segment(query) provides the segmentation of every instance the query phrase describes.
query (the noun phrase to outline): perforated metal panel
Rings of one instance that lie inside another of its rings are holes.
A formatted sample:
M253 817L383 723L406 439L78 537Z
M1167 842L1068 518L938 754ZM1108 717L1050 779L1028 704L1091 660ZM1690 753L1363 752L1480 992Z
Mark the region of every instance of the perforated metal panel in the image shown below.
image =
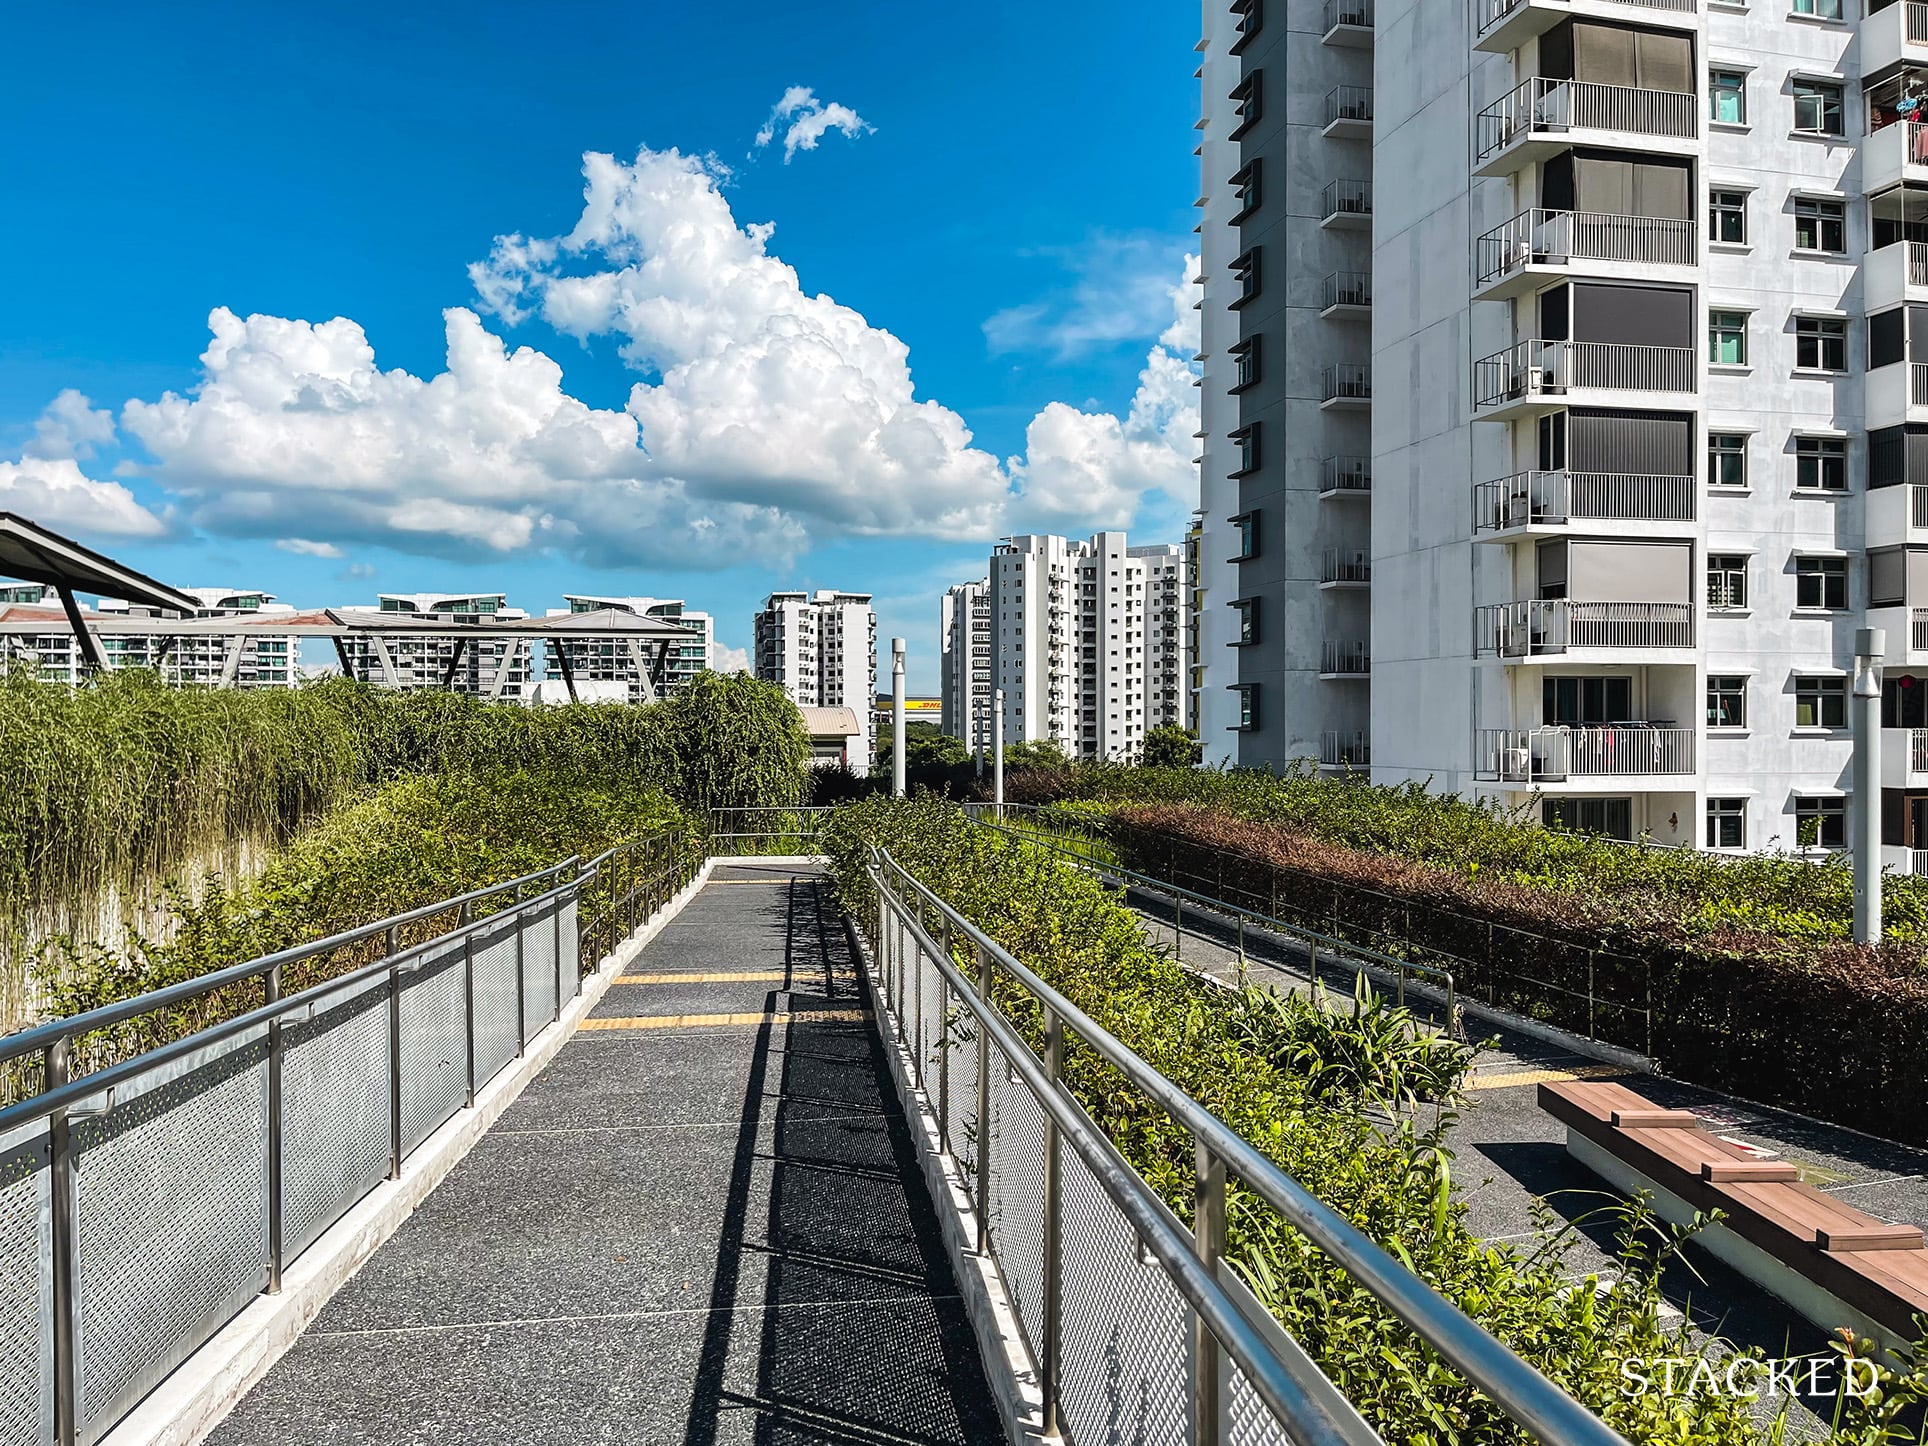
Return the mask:
M476 1075L478 1088L494 1077L517 1054L517 922L512 915L501 922L477 932L474 939L474 1004L477 1060Z
M1141 1260L1134 1230L1076 1151L1066 1146L1060 1152L1063 1242L1061 1405L1074 1440L1125 1443L1135 1446L1183 1446L1190 1436L1190 1368L1192 1311L1149 1252Z
M265 1279L265 1044L258 1038L178 1075L166 1066L130 1085L127 1099L106 1114L75 1122L81 1436L91 1443L262 1289ZM173 1076L145 1093L133 1094L145 1080Z
M46 1141L44 1130L0 1158L0 1442L7 1446L33 1446L50 1440L52 1430L49 1196Z
M977 1134L978 1024L966 1007L954 1001L948 1037L950 1051L948 1143L951 1154L963 1164L962 1176L975 1205L976 1182L974 1177L975 1145Z
M293 1260L387 1174L389 1159L388 979L376 978L341 996L309 1020L284 1026L282 1076L283 1146L283 1265Z
M555 1010L556 992L555 982L556 938L555 912L553 905L523 914L523 958L525 1001L525 1043L550 1023Z
M1041 1105L1031 1096L1027 1086L1012 1077L1004 1052L994 1044L990 1052L992 1113L990 1215L994 1254L1033 1351L1042 1339L1043 1186L1044 1113Z
M401 1018L401 1113L404 1155L413 1150L462 1106L467 1093L466 1018L463 945L458 941L428 954L419 970L402 975Z
M938 1055L941 1043L944 1023L941 1005L942 979L936 964L930 956L920 949L918 954L919 1010L917 1037L917 1060L922 1083L934 1102L938 1073Z
M1225 1409L1228 1422L1226 1437L1229 1446L1289 1446L1290 1438L1234 1361L1230 1367L1229 1389L1226 1393Z
M574 894L565 897L562 907L562 946L563 950L562 997L564 1003L576 997L579 991L581 970L578 901Z

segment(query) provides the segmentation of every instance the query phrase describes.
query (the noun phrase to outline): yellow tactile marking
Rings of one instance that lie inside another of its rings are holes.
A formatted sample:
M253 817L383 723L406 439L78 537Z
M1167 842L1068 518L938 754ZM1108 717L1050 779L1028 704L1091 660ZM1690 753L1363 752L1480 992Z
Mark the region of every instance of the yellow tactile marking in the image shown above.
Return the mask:
M611 982L617 984L649 985L745 982L780 982L790 979L790 972L783 970L731 971L700 973L695 972L683 973L674 972L620 975Z
M758 1025L817 1022L861 1022L868 1019L868 1012L855 1010L811 1010L784 1012L747 1012L633 1017L587 1018L578 1027L585 1030L646 1030L724 1026L754 1026Z
M1473 1076L1464 1083L1463 1090L1496 1089L1539 1084L1611 1077L1628 1073L1624 1068L1605 1064L1579 1067L1571 1070L1547 1069L1520 1071Z

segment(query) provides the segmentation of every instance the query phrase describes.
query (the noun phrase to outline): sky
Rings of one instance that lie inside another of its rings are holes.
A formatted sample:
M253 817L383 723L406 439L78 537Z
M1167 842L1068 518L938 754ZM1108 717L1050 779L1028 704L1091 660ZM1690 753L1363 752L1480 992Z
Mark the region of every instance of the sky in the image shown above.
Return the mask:
M1178 541L1195 501L1196 8L1155 0L802 4L488 3L282 7L192 1L13 8L3 20L10 122L0 134L0 265L13 279L0 306L0 510L19 512L177 585L263 588L298 606L369 604L382 591L497 591L537 614L576 591L679 598L716 616L721 662L739 663L757 603L772 589L827 587L875 593L880 637L907 637L913 691L936 689L938 601L946 585L978 578L999 535L1126 528L1137 542Z

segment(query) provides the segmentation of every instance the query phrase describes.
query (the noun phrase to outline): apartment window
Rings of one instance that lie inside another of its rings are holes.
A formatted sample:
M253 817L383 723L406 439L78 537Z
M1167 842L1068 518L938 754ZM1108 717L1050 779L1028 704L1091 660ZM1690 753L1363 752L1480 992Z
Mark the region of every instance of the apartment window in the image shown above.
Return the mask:
M1838 254L1846 252L1845 225L1845 203L1837 200L1796 197L1794 204L1795 249Z
M1710 729L1740 729L1746 726L1747 677L1739 675L1710 675L1707 680L1707 724Z
M1709 798L1706 805L1706 847L1710 849L1740 849L1745 847L1746 799L1713 799Z
M1562 798L1546 800L1543 804L1543 822L1547 828L1566 832L1590 834L1626 841L1632 840L1631 799L1594 799Z
M1261 117L1262 71L1254 70L1250 75L1246 76L1228 97L1233 103L1234 123L1226 138L1234 140L1245 134Z
M1230 560L1236 562L1250 560L1259 555L1259 513L1253 512L1232 517L1230 521L1234 529L1238 547L1238 553Z
M1847 488L1847 470L1846 443L1844 439L1828 437L1799 437L1795 441L1796 463L1796 485L1798 490L1828 492L1845 492Z
M1845 610L1847 606L1848 582L1848 560L1840 557L1802 557L1796 559L1797 606L1804 609L1829 610Z
M1717 123L1741 125L1746 123L1746 73L1738 70L1718 69L1710 71L1709 81L1710 119Z
M1714 365L1745 366L1747 361L1747 340L1748 312L1734 310L1710 310L1709 315L1709 362Z
M1845 848L1846 844L1846 807L1844 798L1837 796L1827 797L1797 796L1794 801L1797 844L1801 847Z
M1255 336L1233 344L1228 350L1235 363L1236 377L1232 391L1241 391L1254 385L1260 380L1259 338Z
M1237 638L1231 646L1248 646L1259 642L1258 620L1259 602L1257 598L1233 600L1232 607L1238 618Z
M1794 131L1800 134L1823 136L1839 136L1843 134L1843 88L1839 83L1796 78L1792 83L1794 106ZM1806 0L1811 5L1828 4L1830 0ZM1838 17L1838 0L1833 0Z
M1746 244L1746 230L1747 192L1738 190L1714 190L1709 194L1709 237L1713 242L1727 244Z
M1259 463L1259 423L1254 423L1230 433L1230 437L1237 449L1238 460L1234 475L1248 474L1257 470Z
M1825 19L1838 20L1843 18L1842 0L1793 0L1792 14Z
M1260 160L1254 159L1232 175L1231 183L1239 203L1237 211L1229 220L1234 224L1241 222L1251 215L1260 205Z
M1800 676L1795 679L1795 727L1807 729L1840 729L1846 727L1846 679L1839 677Z
M1747 579L1748 557L1743 554L1722 554L1708 556L1708 605L1710 609L1727 611L1743 609L1747 606Z
M1236 30L1238 38L1227 48L1231 54L1240 54L1262 27L1262 0L1231 0L1230 13L1237 18Z
M1236 258L1231 265L1233 278L1239 289L1239 295L1231 304L1235 307L1243 304L1258 295L1260 284L1260 250L1255 247Z
M1741 488L1747 486L1747 460L1748 436L1742 433L1710 433L1708 439L1708 482L1709 486Z
M1233 726L1239 731L1252 731L1258 727L1258 709L1257 684L1232 685L1231 689L1237 696L1237 723Z
M1838 318L1801 316L1796 318L1796 364L1798 369L1831 372L1843 372L1847 369L1846 322Z

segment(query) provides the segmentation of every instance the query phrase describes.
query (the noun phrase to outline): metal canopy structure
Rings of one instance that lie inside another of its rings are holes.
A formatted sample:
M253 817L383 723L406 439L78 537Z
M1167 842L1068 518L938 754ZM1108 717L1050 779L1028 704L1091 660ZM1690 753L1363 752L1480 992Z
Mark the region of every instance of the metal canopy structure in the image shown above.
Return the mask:
M196 599L15 514L0 511L0 574L55 588L89 673L106 670L96 637L75 598L77 592L118 597L138 605L191 613L200 606Z

